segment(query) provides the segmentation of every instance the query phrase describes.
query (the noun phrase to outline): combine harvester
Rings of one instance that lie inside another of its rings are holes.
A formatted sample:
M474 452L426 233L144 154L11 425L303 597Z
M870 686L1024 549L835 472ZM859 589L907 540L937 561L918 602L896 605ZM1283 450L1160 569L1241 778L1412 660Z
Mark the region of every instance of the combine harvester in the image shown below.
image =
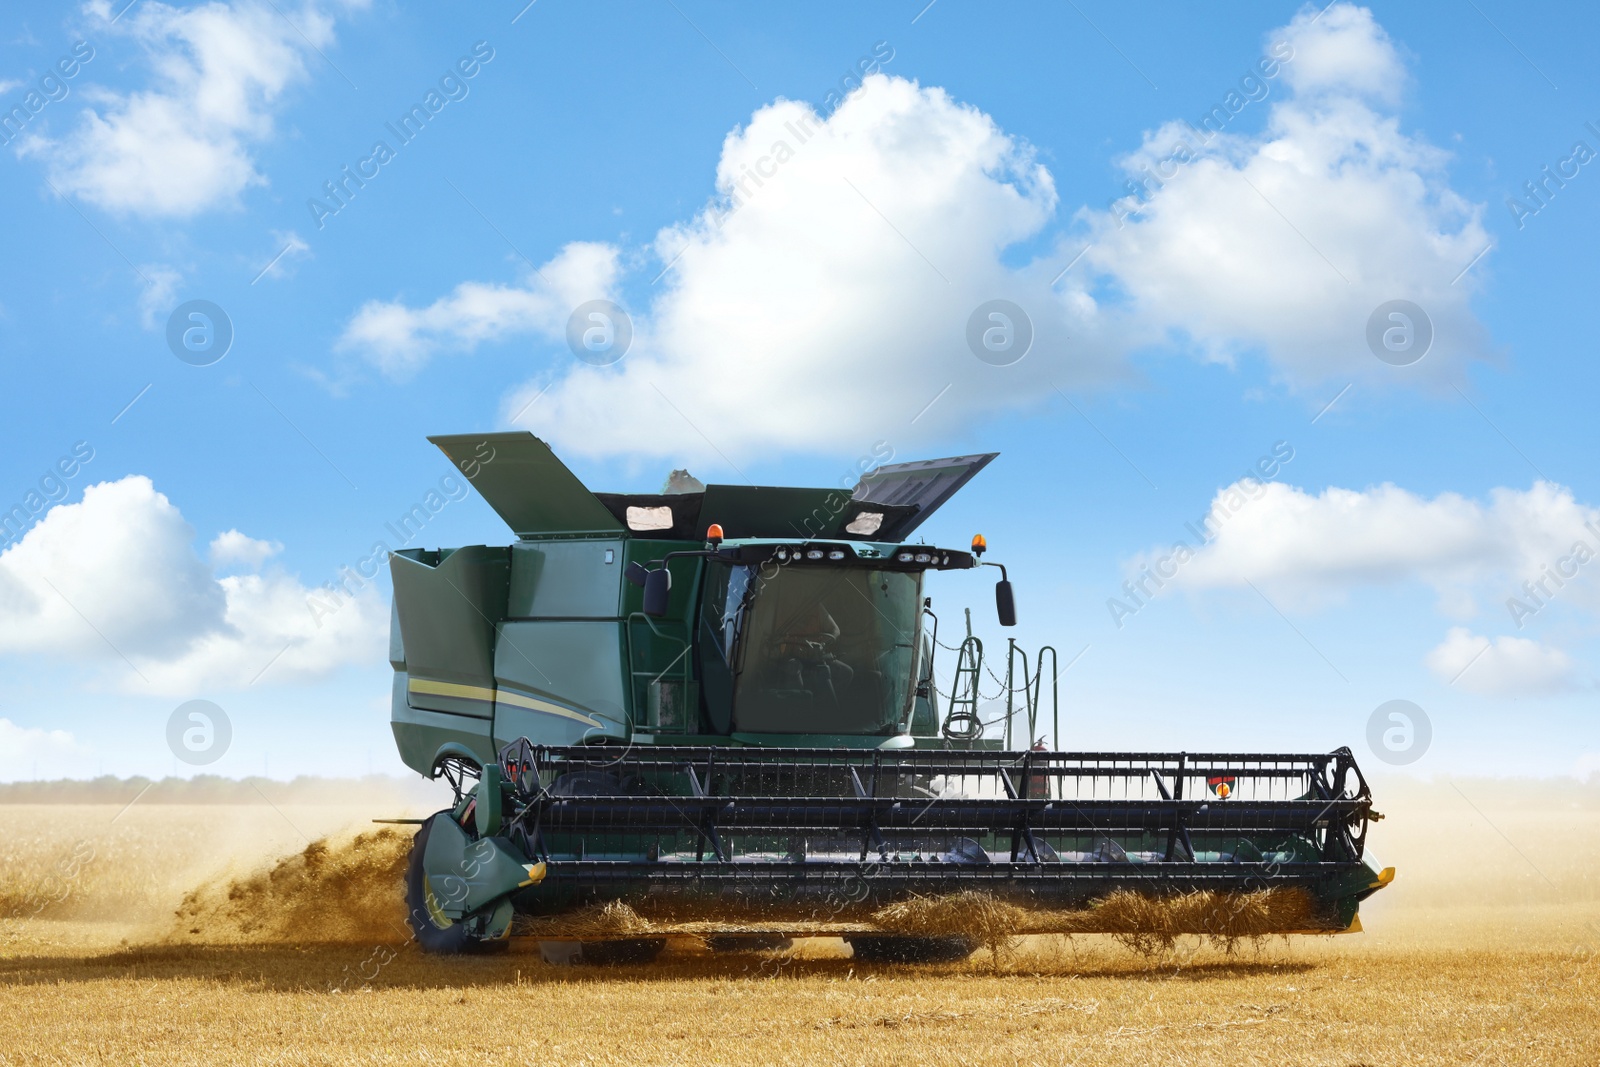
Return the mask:
M456 788L455 805L420 822L406 882L410 922L423 949L449 953L502 947L514 931L598 960L649 959L674 933L706 936L713 948L763 948L803 934L844 936L861 960L958 959L980 943L961 915L1002 908L1013 932L1141 932L1127 902L1189 902L1176 933L1335 932L1358 929L1357 904L1392 878L1363 861L1371 794L1348 749L1312 754L1085 753L1046 750L1036 734L1056 669L1046 648L1033 664L1009 641L1003 717L980 720L983 645L966 630L946 693L934 683L939 624L923 588L927 573L996 567L999 623L1016 624L1005 566L985 561L981 535L963 552L907 539L994 455L879 466L851 491L714 485L661 495L594 494L530 433L431 437L518 536L512 546L400 551L393 555L393 732L405 763Z

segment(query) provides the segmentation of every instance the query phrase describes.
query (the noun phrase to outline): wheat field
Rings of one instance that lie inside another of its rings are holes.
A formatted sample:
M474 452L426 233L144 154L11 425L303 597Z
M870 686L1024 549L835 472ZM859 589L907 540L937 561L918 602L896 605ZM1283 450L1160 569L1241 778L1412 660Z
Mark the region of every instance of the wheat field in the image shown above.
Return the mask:
M1364 934L1248 941L1228 952L1193 939L1149 957L1102 936L1038 937L952 965L860 965L840 941L802 940L786 953L713 956L694 940L677 941L651 966L604 969L545 965L532 944L495 958L425 958L407 943L393 886L407 840L367 820L417 811L415 798L382 794L333 803L0 805L0 1063L303 1064L559 1062L565 1064L1320 1064L1600 1064L1595 952L1600 949L1600 807L1594 788L1482 782L1390 786L1371 845L1401 876L1363 908Z

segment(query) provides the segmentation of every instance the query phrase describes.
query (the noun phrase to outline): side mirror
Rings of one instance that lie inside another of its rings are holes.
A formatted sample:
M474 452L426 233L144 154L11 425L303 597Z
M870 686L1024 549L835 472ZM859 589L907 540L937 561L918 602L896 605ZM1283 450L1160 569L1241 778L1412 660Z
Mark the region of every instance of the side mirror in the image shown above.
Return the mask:
M637 587L643 588L647 585L648 569L635 560L629 563L625 569L624 576L629 583Z
M670 597L671 583L670 572L664 567L648 572L644 583L643 608L645 615L653 617L663 617L667 615Z
M996 598L997 612L1000 625L1007 627L1016 626L1016 611L1012 587L1009 580L1003 579L996 583Z

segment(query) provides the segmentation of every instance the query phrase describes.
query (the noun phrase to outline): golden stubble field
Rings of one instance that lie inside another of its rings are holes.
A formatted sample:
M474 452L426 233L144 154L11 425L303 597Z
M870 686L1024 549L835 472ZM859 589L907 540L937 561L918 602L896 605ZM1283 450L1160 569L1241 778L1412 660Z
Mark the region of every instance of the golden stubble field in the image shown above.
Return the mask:
M0 805L0 921L0 1063L212 1064L216 1063L909 1064L1600 1064L1600 809L1594 788L1480 781L1424 785L1390 782L1376 790L1389 819L1375 828L1372 846L1401 876L1364 908L1365 934L1246 944L1232 954L1189 943L1162 960L1145 959L1103 937L1033 938L996 959L985 952L960 965L904 967L858 965L839 942L801 942L788 954L714 956L685 941L648 968L548 967L531 945L491 959L433 960L408 945L383 884L405 849L397 837L369 837L358 855L336 844L309 881L299 858L270 875L273 862L322 836L371 832L370 817L405 813L401 793L356 796L345 803L229 805ZM336 884L349 905L339 918L304 891ZM206 890L178 914L186 894Z

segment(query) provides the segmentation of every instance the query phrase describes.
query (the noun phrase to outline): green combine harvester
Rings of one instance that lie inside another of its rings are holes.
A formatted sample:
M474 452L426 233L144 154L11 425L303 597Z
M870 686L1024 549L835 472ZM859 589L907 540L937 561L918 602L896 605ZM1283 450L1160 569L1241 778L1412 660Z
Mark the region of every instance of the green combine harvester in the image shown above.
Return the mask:
M1319 754L1096 753L1047 750L1037 733L1055 677L1009 642L1002 713L984 722L982 642L972 636L945 647L923 584L929 573L996 567L998 622L1016 624L1005 567L985 560L982 536L963 551L909 539L993 454L877 467L851 490L698 485L659 495L593 493L531 433L431 437L517 535L512 545L393 553L393 732L404 762L425 776L449 780L456 803L420 823L406 882L410 922L423 949L448 953L500 948L515 932L601 960L649 959L672 934L696 933L716 948L764 948L807 933L844 936L862 960L957 959L979 944L967 931L884 925L884 909L916 902L996 901L1025 917L1024 932L1119 930L1104 903L1128 890L1150 900L1298 901L1267 914L1268 933L1358 930L1357 903L1393 878L1364 861L1371 793L1348 748ZM942 646L957 657L944 692L936 681L935 656ZM1228 916L1184 933L1230 930Z

